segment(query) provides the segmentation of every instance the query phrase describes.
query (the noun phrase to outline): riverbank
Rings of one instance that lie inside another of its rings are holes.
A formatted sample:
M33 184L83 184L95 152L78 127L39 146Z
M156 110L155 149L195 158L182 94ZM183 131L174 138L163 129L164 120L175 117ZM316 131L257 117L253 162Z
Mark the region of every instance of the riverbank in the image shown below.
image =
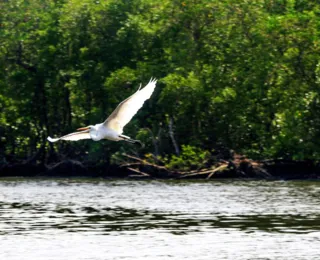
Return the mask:
M3 164L0 168L0 177L64 177L68 178L77 177L102 178L127 178L146 179L150 178L165 179L216 179L220 178L259 179L281 179L285 180L298 179L320 179L320 164L313 161L298 161L273 159L275 160L255 161L244 158L238 158L227 161L222 161L201 169L181 172L176 170L171 170L161 165L152 164L142 159L133 156L131 162L124 165L84 163L74 160L66 160L47 165L33 163L19 162Z

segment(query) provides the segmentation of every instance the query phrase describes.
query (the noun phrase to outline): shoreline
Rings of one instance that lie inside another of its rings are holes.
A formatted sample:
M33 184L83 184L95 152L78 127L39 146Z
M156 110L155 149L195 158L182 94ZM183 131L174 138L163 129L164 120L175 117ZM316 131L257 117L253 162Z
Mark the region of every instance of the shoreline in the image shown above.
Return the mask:
M320 164L314 161L271 160L261 161L255 161L245 159L229 161L217 164L205 169L194 170L182 173L177 171L165 169L164 167L155 165L141 164L138 168L122 167L118 165L106 164L84 164L79 161L73 160L64 160L50 165L33 163L19 162L0 166L0 178L17 177L30 178L34 177L38 178L92 178L115 179L174 179L178 180L195 179L235 179L250 180L250 179L259 180L320 180Z

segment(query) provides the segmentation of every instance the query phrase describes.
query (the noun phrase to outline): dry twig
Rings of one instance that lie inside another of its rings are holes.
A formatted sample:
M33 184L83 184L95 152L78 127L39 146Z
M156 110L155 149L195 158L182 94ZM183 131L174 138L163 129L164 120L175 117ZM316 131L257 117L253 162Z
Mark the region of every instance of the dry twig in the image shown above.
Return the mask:
M151 176L148 174L133 168L128 167L127 169L140 174L144 176Z

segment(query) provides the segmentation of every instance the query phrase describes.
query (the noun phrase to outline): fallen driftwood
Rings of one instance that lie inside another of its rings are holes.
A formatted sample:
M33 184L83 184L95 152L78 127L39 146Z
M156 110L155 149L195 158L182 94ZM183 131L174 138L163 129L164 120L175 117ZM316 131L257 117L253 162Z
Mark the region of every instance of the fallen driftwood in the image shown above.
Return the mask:
M162 169L169 170L164 166L162 166L148 162L148 161L135 156L130 155L126 154L124 154L122 155L126 157L134 160L137 161L137 162L121 164L120 166L123 167L125 167L137 165L146 165L154 167L158 169Z
M248 159L243 156L235 155L231 161L224 161L222 160L211 166L206 168L187 171L183 171L175 169L170 169L163 165L159 165L158 163L151 162L147 159L143 159L129 154L123 154L123 157L129 159L119 166L122 167L137 174L144 177L169 178L175 178L179 179L186 178L204 178L208 179L213 178L246 178L269 179L307 179L309 178L316 179L320 178L320 164L314 164L308 161L296 161L276 160L256 161Z
M185 178L198 177L204 175L209 180L215 173L223 171L229 167L229 163L225 162L219 163L219 165L197 170L187 171L181 171L170 169L162 165L155 164L148 161L132 155L127 154L122 155L132 161L128 162L127 161L120 165L120 167L124 167L129 170L142 176L158 177L181 178ZM141 169L145 169L149 172L144 171Z
M203 174L208 175L207 178L208 179L210 179L213 175L215 173L219 171L221 171L227 168L228 166L228 164L224 164L218 167L213 169L208 169L210 170L206 169L201 171L190 173L183 173L181 177L183 178L188 177L194 176L203 175Z
M138 173L144 176L150 176L150 174L145 173L136 169L128 167L127 169L134 172Z
M240 155L235 155L228 161L221 160L213 162L205 167L186 171L168 168L159 158L153 157L141 158L137 155L123 154L119 161L115 164L104 163L100 164L92 162L83 163L75 160L66 160L47 165L42 164L38 164L28 161L0 164L0 177L14 177L18 176L25 177L36 177L40 176L57 177L80 177L123 178L127 177L141 179L155 178L164 179L172 178L177 179L181 179L194 178L198 179L225 178L234 178L277 179L285 180L298 179L320 179L320 162L308 160L302 161L298 161L279 159L256 161L252 160Z

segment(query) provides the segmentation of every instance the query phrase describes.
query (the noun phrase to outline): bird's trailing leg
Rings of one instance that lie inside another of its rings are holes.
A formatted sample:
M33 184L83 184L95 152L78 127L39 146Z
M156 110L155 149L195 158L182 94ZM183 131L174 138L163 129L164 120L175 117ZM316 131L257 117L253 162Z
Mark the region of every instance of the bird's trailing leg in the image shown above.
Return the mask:
M124 141L135 144L138 144L142 147L144 147L144 145L141 141L132 139L130 137L123 135L119 135L120 138Z

